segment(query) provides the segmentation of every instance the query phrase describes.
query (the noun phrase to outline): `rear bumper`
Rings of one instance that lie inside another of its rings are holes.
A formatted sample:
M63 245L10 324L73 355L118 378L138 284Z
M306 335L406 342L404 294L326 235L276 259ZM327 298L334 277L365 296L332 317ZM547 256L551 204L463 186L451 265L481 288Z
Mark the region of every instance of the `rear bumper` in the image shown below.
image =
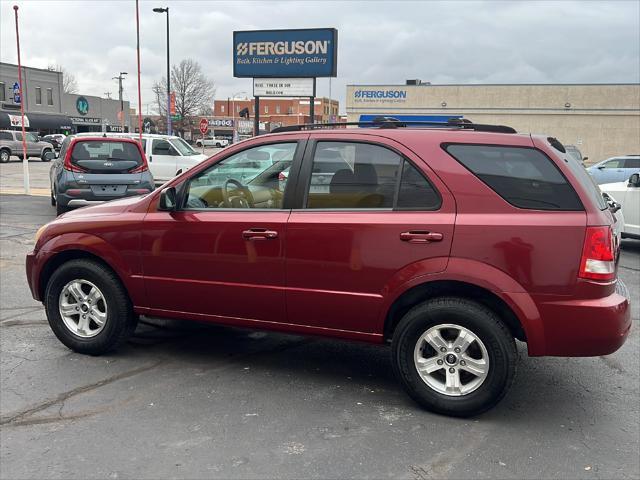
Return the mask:
M144 194L154 190L155 184L153 187L137 186L134 188L147 191L147 192L127 190L122 195L96 195L89 189L76 189L73 196L66 193L58 193L56 199L62 206L73 207L79 207L99 204L108 201Z
M627 288L622 281L618 280L615 292L605 298L558 301L536 301L540 312L544 329L545 349L543 355L556 356L598 356L611 354L620 348L628 336L631 326L629 295Z

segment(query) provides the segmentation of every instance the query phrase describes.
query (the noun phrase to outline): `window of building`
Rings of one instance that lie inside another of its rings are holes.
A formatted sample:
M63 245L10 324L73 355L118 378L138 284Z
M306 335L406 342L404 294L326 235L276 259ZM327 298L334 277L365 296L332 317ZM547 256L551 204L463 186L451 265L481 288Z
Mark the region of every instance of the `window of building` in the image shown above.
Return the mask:
M221 113L224 113L225 111L225 106L223 105L220 106L221 110Z
M264 109L264 113L267 114L268 114L269 111L268 106L265 105Z
M276 105L276 114L280 114L280 105Z
M36 87L35 90L35 102L37 105L41 105L42 103L42 91L41 87Z
M251 110L254 115L255 113L255 105L252 105Z
M446 151L478 178L505 200L515 207L526 209L578 211L583 209L581 202L573 188L552 161L541 152L532 148L522 148L482 145L471 145L453 144L446 147Z
M241 108L241 107L240 105L236 105L236 113L240 113L239 112Z
M50 88L48 88L47 91L47 103L49 106L53 106L54 105L53 100L53 90Z
M289 115L293 114L293 107L289 106L287 110L287 112Z
M1 82L0 83L0 101L4 101L6 100L6 96L5 83Z

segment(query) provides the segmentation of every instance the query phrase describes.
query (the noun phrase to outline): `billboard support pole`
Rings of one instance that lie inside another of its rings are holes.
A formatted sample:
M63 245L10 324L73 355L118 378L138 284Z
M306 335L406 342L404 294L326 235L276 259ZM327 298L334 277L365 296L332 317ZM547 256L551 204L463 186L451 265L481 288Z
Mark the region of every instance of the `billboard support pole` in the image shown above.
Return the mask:
M310 107L309 111L310 117L310 124L314 124L315 108L315 96L311 96L310 99Z
M260 134L259 129L259 96L255 96L255 106L254 127L254 135L257 136Z

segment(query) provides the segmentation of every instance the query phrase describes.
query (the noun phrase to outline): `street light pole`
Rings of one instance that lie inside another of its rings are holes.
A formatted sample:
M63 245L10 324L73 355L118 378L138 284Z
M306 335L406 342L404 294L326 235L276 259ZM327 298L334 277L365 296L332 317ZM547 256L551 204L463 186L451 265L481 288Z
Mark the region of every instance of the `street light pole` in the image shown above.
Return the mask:
M169 7L164 8L153 8L153 11L157 13L166 13L166 34L167 38L166 40L167 44L166 48L167 64L167 134L172 135L171 103L170 75L170 67L169 30Z

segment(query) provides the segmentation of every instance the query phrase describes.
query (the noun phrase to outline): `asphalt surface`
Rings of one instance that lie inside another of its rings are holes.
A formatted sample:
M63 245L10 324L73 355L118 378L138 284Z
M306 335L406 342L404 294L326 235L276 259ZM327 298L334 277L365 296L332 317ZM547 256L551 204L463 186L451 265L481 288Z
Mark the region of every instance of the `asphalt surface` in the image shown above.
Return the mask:
M66 349L50 332L42 306L30 297L24 273L24 255L32 248L35 229L55 216L47 198L0 194L0 479L36 478L408 478L640 478L640 350L639 346L640 242L624 241L620 272L634 299L632 314L635 325L626 344L611 356L595 358L529 358L521 344L517 377L509 394L495 409L475 419L453 419L423 411L405 395L393 376L387 347L186 323L144 320L131 341L118 352L102 357L81 356Z

